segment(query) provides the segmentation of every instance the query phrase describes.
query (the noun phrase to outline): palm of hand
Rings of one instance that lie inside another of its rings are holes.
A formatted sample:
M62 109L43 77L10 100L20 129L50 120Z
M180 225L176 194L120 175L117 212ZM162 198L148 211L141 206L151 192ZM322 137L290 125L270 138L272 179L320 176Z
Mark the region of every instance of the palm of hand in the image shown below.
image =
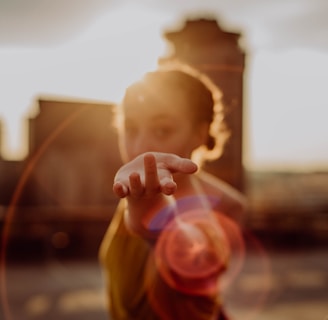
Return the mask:
M174 193L177 187L175 182L173 179L172 174L178 172L188 174L194 173L197 169L197 165L189 159L183 158L173 154L165 153L150 152L138 156L134 159L120 168L115 177L114 181L113 190L116 195L121 198L130 197L138 199L143 198L150 198L159 193L170 195Z

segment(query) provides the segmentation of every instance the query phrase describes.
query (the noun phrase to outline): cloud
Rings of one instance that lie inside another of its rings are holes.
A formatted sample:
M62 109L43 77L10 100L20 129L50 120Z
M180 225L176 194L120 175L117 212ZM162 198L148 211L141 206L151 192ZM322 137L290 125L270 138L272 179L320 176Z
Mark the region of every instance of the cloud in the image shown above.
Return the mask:
M320 49L328 50L328 38L325 32L328 28L328 2L324 0L287 0L283 1L269 0L232 0L228 1L206 0L202 1L196 0L182 1L168 0L164 1L144 0L137 3L146 6L168 17L167 21L172 22L172 16L178 21L181 17L193 15L197 13L204 14L210 13L218 18L223 27L244 33L251 47L256 48L262 47L271 48L286 48L298 46L312 47ZM114 12L122 4L132 3L136 5L135 1L123 0L119 1L91 0L59 0L55 1L47 0L32 0L28 1L12 0L1 0L0 5L0 45L29 46L42 46L53 45L67 41L77 36L100 18L110 11Z
M274 49L306 48L310 48L328 51L328 39L326 30L328 30L328 2L319 0L315 1L304 0L294 1L289 0L279 5L273 2L265 8L258 9L257 13L253 18L253 22L249 21L248 25L254 34L254 45L256 46Z
M2 0L0 3L0 44L8 46L37 46L54 45L68 40L73 37L99 17L103 10L107 10L110 6L111 2L102 0L69 0L71 1L59 0L55 1L49 0L31 0L27 1L17 0Z

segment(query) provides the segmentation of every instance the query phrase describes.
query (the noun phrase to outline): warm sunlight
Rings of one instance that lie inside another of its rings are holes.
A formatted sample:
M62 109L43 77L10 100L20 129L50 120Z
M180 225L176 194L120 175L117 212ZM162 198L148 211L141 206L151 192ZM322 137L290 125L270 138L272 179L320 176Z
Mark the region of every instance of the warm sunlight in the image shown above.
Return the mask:
M140 6L120 6L116 11L107 13L94 24L82 32L79 37L70 42L57 47L23 48L1 48L0 53L0 67L2 71L0 77L1 88L7 88L0 94L0 115L6 123L3 132L1 150L4 157L10 159L20 159L26 155L26 129L22 124L21 118L35 114L35 99L40 96L63 96L67 98L72 98L102 101L119 101L127 85L141 75L144 71L155 68L158 57L165 53L166 44L160 36L160 25L163 21L161 15Z
M27 133L22 117L34 115L37 111L35 106L36 98L42 97L111 102L119 101L126 86L141 75L144 71L156 68L158 56L166 56L169 46L162 37L163 29L172 30L177 26L177 21L170 21L167 12L152 9L146 6L128 3L114 6L113 10L104 12L93 24L88 25L75 38L56 46L22 47L0 48L0 117L3 122L0 145L3 156L8 159L22 159L28 152L26 145ZM260 48L247 52L246 69L244 87L245 96L244 133L245 148L244 161L247 168L265 169L272 168L304 169L311 168L318 169L327 168L328 157L327 100L325 86L328 82L328 53L301 48L288 51L283 49L267 50Z

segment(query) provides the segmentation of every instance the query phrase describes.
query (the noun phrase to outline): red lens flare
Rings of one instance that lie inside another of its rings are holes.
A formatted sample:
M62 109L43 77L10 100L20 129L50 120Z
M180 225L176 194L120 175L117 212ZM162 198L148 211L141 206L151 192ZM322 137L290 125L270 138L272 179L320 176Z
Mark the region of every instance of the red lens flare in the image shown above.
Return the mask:
M201 210L196 210L181 214L169 224L161 234L156 245L155 252L155 261L159 271L168 284L179 291L191 294L211 294L215 293L218 287L217 279L221 273L226 267L228 262L230 251L229 245L224 231L219 228L218 221L214 221L215 217L212 212Z

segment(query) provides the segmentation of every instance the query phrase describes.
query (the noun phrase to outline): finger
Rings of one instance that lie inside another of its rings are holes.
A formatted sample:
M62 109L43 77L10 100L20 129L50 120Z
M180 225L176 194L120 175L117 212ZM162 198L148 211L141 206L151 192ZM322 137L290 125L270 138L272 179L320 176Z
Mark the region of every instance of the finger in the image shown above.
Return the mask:
M133 173L129 176L130 188L130 195L134 197L140 197L144 192L144 187L142 184L140 176L138 173Z
M172 173L180 172L181 173L190 174L196 172L198 169L198 167L194 162L187 158L182 158L176 155L172 154L166 154L161 160L161 162L158 158L158 161L163 167L167 169Z
M115 182L113 186L113 190L114 194L120 198L124 198L125 197L129 194L129 190L127 186L126 186L120 182Z
M145 186L148 191L155 191L159 190L160 186L159 181L157 170L157 166L156 159L154 155L150 153L149 153L144 156L144 160L145 180Z
M174 194L177 188L177 186L173 179L168 177L166 177L160 180L161 190L165 195L170 195Z
M169 164L170 168L175 170L175 172L177 172L189 174L196 172L198 170L198 166L192 161L190 159L182 158L177 158L179 159L174 159L172 165L170 162Z

